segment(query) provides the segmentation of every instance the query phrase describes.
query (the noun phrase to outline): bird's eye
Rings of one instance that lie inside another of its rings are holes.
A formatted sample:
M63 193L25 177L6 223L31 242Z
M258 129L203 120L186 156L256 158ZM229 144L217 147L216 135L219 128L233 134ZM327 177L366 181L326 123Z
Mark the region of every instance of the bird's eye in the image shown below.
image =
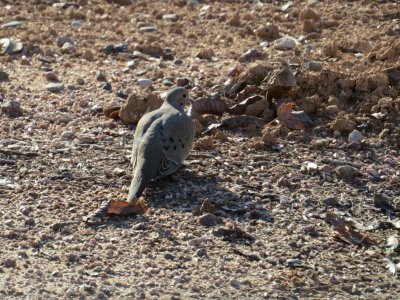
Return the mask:
M188 96L185 94L184 93L182 97L185 98Z

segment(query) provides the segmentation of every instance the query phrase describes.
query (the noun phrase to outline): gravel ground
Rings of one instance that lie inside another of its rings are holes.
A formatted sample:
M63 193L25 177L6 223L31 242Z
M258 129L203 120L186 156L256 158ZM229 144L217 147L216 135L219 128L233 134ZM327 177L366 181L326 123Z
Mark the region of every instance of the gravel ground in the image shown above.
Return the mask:
M398 4L391 1L298 1L266 3L262 1L131 1L127 0L99 1L85 0L58 4L42 1L2 1L0 13L0 52L0 298L8 299L397 299L400 292L398 237L400 225L400 71L399 16ZM187 86L201 116L195 114L197 133L195 146L182 168L170 177L150 184L143 197L150 209L144 215L105 217L95 222L84 222L107 199L125 200L131 178L130 153L135 124L144 112L159 105L159 95L176 85ZM290 102L302 115L281 116L278 106ZM252 71L263 69L261 81ZM225 119L225 127L209 128Z

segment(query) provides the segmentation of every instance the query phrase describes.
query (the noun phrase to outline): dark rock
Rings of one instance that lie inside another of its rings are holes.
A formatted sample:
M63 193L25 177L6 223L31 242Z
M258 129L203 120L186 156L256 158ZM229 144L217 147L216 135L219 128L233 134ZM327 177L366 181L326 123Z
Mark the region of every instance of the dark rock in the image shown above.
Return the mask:
M19 117L23 115L23 110L22 112L21 106L19 101L11 100L10 101L3 103L0 107L0 111L1 113L6 115L9 117L14 118Z
M172 62L176 65L182 65L183 64L183 60L178 58L176 59Z
M5 71L0 71L0 81L4 81L9 79L9 77L8 73L4 72Z
M109 82L107 82L103 84L102 89L107 91L111 91L112 89L111 83Z
M119 91L118 90L116 94L117 96L118 97L123 99L127 99L129 95L129 94L124 91L120 90Z
M177 78L176 81L176 85L179 86L183 87L189 85L187 84L191 84L190 83L189 79L185 78Z
M201 216L200 216L198 220L201 225L208 226L212 226L216 225L221 222L221 219L213 214L208 213Z

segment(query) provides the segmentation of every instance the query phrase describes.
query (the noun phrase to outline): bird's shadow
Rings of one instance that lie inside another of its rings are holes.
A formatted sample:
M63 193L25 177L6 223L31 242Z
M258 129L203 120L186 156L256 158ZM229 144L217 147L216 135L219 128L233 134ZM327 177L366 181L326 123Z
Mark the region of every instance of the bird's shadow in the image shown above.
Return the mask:
M220 218L224 219L224 223L231 221L238 222L257 220L261 220L272 221L264 207L259 205L252 201L252 196L250 190L244 185L242 190L236 193L224 188L216 177L211 175L201 175L184 167L175 173L167 177L153 182L149 184L143 196L149 208L152 212L165 209L178 212L191 213L194 219L205 213L211 213ZM96 227L113 226L123 228L127 228L139 223L146 223L151 217L146 214L137 216L121 216L108 218L93 226ZM202 210L202 205L206 200L211 206L205 211ZM266 200L269 201L276 201L273 197Z

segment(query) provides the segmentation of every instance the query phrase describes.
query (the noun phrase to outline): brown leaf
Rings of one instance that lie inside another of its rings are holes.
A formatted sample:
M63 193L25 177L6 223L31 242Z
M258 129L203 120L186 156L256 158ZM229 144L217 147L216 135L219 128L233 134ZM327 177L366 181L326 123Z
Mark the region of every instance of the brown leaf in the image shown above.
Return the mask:
M194 112L189 114L192 118L192 114L196 113L200 115L207 114L221 115L227 111L228 107L222 99L217 95L211 95L213 96L195 101L192 104L192 109Z
M262 97L258 95L254 95L249 97L237 104L229 108L228 111L230 114L237 115L245 114L247 106L253 104L262 99Z
M289 103L283 104L278 108L277 112L277 116L280 122L285 126L290 129L294 129L303 130L312 124L312 122L308 116L308 115L303 112L297 111L298 112L293 111L294 105L293 101Z
M124 201L115 200L111 200L107 209L107 214L112 215L126 216L127 215L135 215L147 213L148 207L144 201L140 200L137 201L132 203L128 203Z
M115 112L117 112L117 117L118 119L118 114L121 108L121 106L116 104L111 104L103 108L103 112L106 117L109 118L115 119Z
M349 223L344 222L340 222L336 225L335 229L341 236L343 238L352 243L360 245L364 244L371 245L377 245L378 243L367 235L368 234L363 234L353 229Z

